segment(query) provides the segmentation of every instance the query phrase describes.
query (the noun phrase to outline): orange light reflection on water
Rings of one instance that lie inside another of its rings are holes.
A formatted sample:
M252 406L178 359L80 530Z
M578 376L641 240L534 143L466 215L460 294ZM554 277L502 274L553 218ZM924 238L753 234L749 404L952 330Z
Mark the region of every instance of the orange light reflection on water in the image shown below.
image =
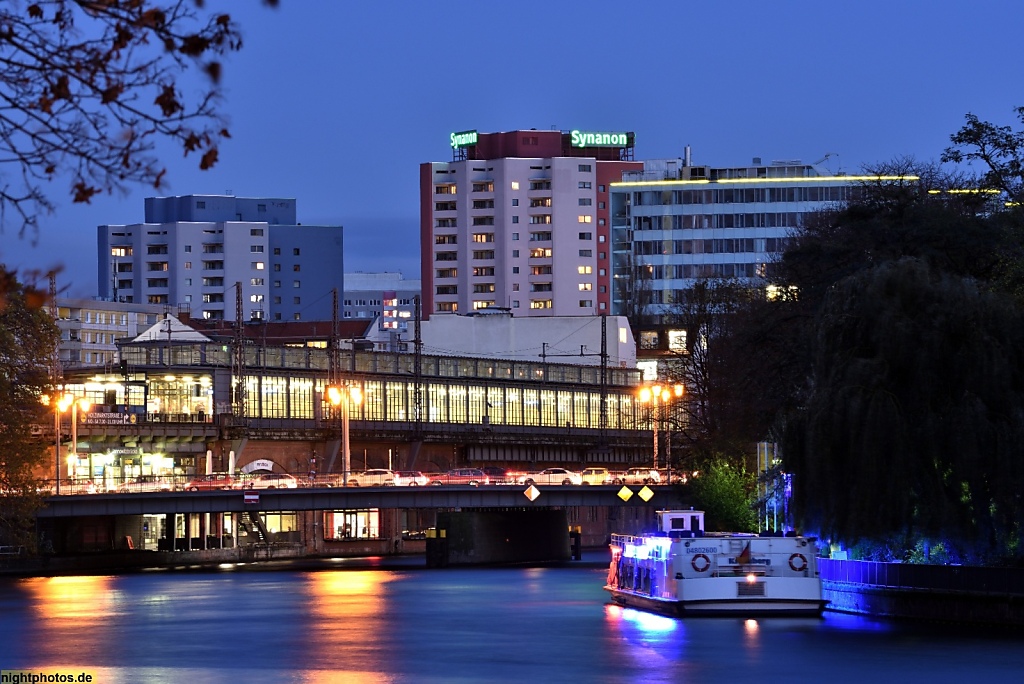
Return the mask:
M343 681L347 683L366 684L391 681L381 675L382 665L389 657L379 645L378 635L386 628L387 585L393 578L393 574L376 570L338 570L311 573L306 577L305 588L309 606L308 627L309 633L315 635L316 647L309 660L311 668L297 674L297 681L313 683ZM332 669L317 669L318 654L323 654L327 663L346 662L350 667L344 671Z
M36 615L32 643L35 657L40 662L54 662L63 665L79 662L82 657L97 648L104 648L110 639L112 629L116 629L116 616L122 610L118 604L121 594L112 588L114 578L102 576L32 577L18 582L30 597L29 602Z
M23 580L23 585L32 596L34 608L43 620L59 622L54 628L69 629L79 629L92 627L102 622L114 611L115 601L111 591L112 578L107 576L69 576L67 577L54 577L32 578Z

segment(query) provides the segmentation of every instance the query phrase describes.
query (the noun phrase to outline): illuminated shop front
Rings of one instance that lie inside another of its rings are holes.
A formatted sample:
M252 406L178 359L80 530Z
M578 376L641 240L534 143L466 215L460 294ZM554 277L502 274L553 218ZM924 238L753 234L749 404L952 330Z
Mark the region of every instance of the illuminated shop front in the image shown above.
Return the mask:
M324 536L325 540L380 539L380 514L379 509L365 509L363 510L339 510L323 512Z

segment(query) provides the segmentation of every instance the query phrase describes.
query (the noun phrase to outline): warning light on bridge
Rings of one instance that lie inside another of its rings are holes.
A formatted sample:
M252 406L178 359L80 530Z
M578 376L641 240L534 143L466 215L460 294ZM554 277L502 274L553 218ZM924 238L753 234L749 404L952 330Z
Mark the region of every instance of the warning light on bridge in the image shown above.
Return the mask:
M633 492L628 487L624 486L618 491L617 495L621 500L625 502L629 500L633 496Z
M524 492L524 494L531 502L536 500L540 496L541 492L534 485L530 485Z

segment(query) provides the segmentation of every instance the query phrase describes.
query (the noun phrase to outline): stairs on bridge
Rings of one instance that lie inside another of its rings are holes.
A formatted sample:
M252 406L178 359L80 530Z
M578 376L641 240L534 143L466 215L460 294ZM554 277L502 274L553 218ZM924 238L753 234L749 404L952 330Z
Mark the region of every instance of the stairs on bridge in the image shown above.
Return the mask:
M247 514L252 525L252 529L258 538L259 543L267 543L270 539L270 533L261 515L256 511L248 511Z

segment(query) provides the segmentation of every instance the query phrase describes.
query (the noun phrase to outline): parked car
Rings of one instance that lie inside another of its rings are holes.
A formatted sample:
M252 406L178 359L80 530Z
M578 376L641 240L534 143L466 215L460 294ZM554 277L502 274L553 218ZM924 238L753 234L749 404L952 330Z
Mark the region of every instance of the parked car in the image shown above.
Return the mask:
M471 486L486 485L490 482L488 475L482 470L477 468L461 468L447 471L448 472L438 474L431 479L430 484L435 486L446 485L457 485L466 484Z
M584 482L580 473L568 470L564 468L548 468L536 473L529 473L519 476L518 483L526 485L540 484L547 485L551 484L570 485L580 485Z
M292 475L284 473L260 473L252 476L243 482L243 487L247 489L265 489L288 488L297 488L298 484L297 478Z
M174 487L173 483L166 478L154 475L143 475L130 479L118 486L117 492L143 492L166 491L172 491Z
M488 466L480 469L488 476L490 484L514 484L516 480L515 474L510 470L502 467L492 466Z
M585 469L581 472L582 484L587 485L595 485L620 484L620 475L605 468L592 467Z
M396 484L395 479L395 473L387 469L370 469L365 471L356 473L350 473L348 481L348 486L393 486Z
M623 480L623 484L661 484L661 477L658 471L650 468L638 468L634 467L627 470L624 475Z
M226 490L239 488L240 484L232 475L221 473L216 474L199 476L195 477L184 485L183 489L186 491L195 491Z
M394 482L395 486L425 486L429 484L430 478L425 475L420 471L394 471Z

